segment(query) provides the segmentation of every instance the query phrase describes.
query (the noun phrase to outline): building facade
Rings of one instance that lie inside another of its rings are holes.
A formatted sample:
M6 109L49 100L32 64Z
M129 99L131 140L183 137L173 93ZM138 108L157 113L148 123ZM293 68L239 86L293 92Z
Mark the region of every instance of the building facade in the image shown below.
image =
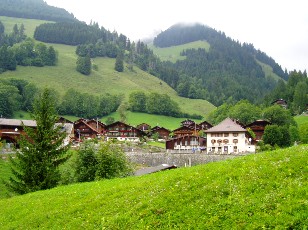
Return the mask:
M234 154L251 152L255 152L255 146L251 144L251 139L248 134L247 130L229 118L227 118L217 125L205 131L207 135L207 154Z

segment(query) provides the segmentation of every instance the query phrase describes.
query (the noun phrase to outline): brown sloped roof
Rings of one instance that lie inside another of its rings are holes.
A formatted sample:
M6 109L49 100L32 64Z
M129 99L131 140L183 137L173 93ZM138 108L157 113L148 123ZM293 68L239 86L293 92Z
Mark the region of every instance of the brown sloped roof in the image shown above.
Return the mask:
M215 126L205 131L205 133L220 132L246 132L246 129L245 129L241 126L235 122L231 119L230 118L226 118L226 119L222 121L222 122Z
M0 125L15 126L22 126L22 124L23 124L28 127L36 127L37 125L35 120L25 120L11 119L7 119L1 118L0 121Z

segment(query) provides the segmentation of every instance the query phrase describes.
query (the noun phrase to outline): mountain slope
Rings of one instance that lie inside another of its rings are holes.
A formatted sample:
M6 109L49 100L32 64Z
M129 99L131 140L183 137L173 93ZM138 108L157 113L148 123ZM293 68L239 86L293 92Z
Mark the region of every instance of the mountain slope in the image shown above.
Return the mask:
M252 102L260 102L265 95L273 89L277 82L272 76L270 79L268 72L266 75L264 66L259 65L262 63L270 68L274 72L273 76L280 78L287 79L287 75L275 61L264 53L254 48L252 44L240 43L231 39L223 33L206 26L197 24L189 26L181 25L175 25L160 34L155 38L153 43L156 48L153 49L155 53L158 49L170 49L171 46L174 51L178 45L184 46L198 41L207 43L210 47L205 49L201 47L185 48L181 53L182 58L174 63L165 64L170 67L176 69L182 77L174 87L181 96L193 98L204 98L216 105L220 105L226 101L238 101L242 99L247 99ZM166 78L167 83L172 81Z
M70 14L64 9L56 7L50 6L42 0L0 0L0 15L4 16L20 18L36 19L52 21L75 20L74 15Z
M308 159L307 155L308 145L270 152L255 154L230 160L206 164L189 168L176 169L139 177L99 181L91 183L83 183L60 187L46 191L42 191L0 200L0 221L2 229L22 229L26 226L30 229L36 228L45 229L81 229L190 229L259 229L263 228L272 229L306 229L308 225L308 205L307 201L308 183Z
M195 100L179 97L173 89L161 80L143 71L136 67L131 71L126 68L122 74L114 70L115 59L109 58L94 58L93 61L98 67L98 71L93 71L90 76L84 76L76 71L76 66L77 56L75 53L76 47L72 46L56 44L51 44L58 51L58 62L57 66L40 68L36 67L28 67L18 66L16 71L8 71L0 75L2 79L16 78L25 80L33 83L40 87L52 87L62 95L70 88L74 88L80 92L98 95L105 93L116 94L124 94L127 98L131 92L139 90L147 92L154 92L167 94L174 100L180 104L182 111L191 114L195 113L204 116L215 108L212 104L204 100ZM33 36L33 27L45 21L39 21L28 19L23 19L22 22L25 26L27 36ZM7 28L11 25L20 22L19 19L1 17L0 19Z

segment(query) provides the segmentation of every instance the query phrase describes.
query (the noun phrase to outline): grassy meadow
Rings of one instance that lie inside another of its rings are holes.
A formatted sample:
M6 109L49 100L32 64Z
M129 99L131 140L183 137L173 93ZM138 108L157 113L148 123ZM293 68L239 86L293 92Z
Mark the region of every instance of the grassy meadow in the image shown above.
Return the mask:
M189 168L181 168L142 176L75 184L0 200L0 219L1 229L146 229L307 229L308 225L308 145L302 145L295 147L245 156L223 161L210 163Z
M208 51L210 47L210 45L208 42L204 41L197 41L189 43L183 45L175 46L164 48L155 47L152 43L148 45L149 48L153 50L154 54L155 54L163 61L169 61L174 63L178 60L183 60L187 57L180 55L183 50L188 49L195 49L202 48Z
M9 34L10 33L12 32L13 28L14 25L16 24L20 27L21 24L24 24L25 28L26 28L25 33L27 36L32 37L34 36L34 32L37 26L44 23L50 23L49 21L32 19L16 18L1 16L0 15L0 20L5 26L5 33Z
M273 68L272 67L257 60L256 60L258 64L262 67L262 69L264 72L266 77L269 78L267 77L271 77L276 81L277 81L281 79L284 80L278 76L278 75L273 72Z
M303 115L295 116L294 118L297 123L299 126L308 124L308 115L306 114L307 115Z
M34 83L41 88L47 87L56 89L62 97L69 88L73 88L83 93L88 93L98 95L106 93L115 94L123 94L127 100L129 94L134 91L139 91L163 93L167 94L175 101L179 104L183 112L192 114L194 113L204 116L215 108L212 104L204 100L191 99L179 97L175 91L164 82L157 78L143 71L136 67L131 72L126 66L124 72L120 73L114 70L115 59L107 58L96 58L91 61L99 67L97 71L92 71L91 75L87 76L81 74L76 71L76 66L77 56L75 52L76 47L58 44L49 44L55 48L58 54L58 61L57 66L47 67L28 67L18 66L16 71L8 71L0 75L2 79L8 79L13 78L22 79ZM35 20L9 18L5 17L0 17L0 19L7 28L12 27L15 23L22 22L25 26L26 32L29 36L33 36L34 28L45 21Z

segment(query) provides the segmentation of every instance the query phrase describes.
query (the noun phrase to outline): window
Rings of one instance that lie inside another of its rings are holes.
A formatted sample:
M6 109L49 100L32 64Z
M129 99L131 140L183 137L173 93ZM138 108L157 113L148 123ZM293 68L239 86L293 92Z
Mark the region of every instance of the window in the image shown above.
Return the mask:
M224 137L228 137L229 135L229 133L224 133Z
M237 152L237 146L234 146L234 152Z
M233 139L233 143L236 143L234 144L238 143L238 139Z
M229 143L229 140L228 139L224 139L223 141L225 144Z
M221 152L222 151L222 147L218 147L218 152Z
M236 137L238 136L238 133L233 133L233 136Z

